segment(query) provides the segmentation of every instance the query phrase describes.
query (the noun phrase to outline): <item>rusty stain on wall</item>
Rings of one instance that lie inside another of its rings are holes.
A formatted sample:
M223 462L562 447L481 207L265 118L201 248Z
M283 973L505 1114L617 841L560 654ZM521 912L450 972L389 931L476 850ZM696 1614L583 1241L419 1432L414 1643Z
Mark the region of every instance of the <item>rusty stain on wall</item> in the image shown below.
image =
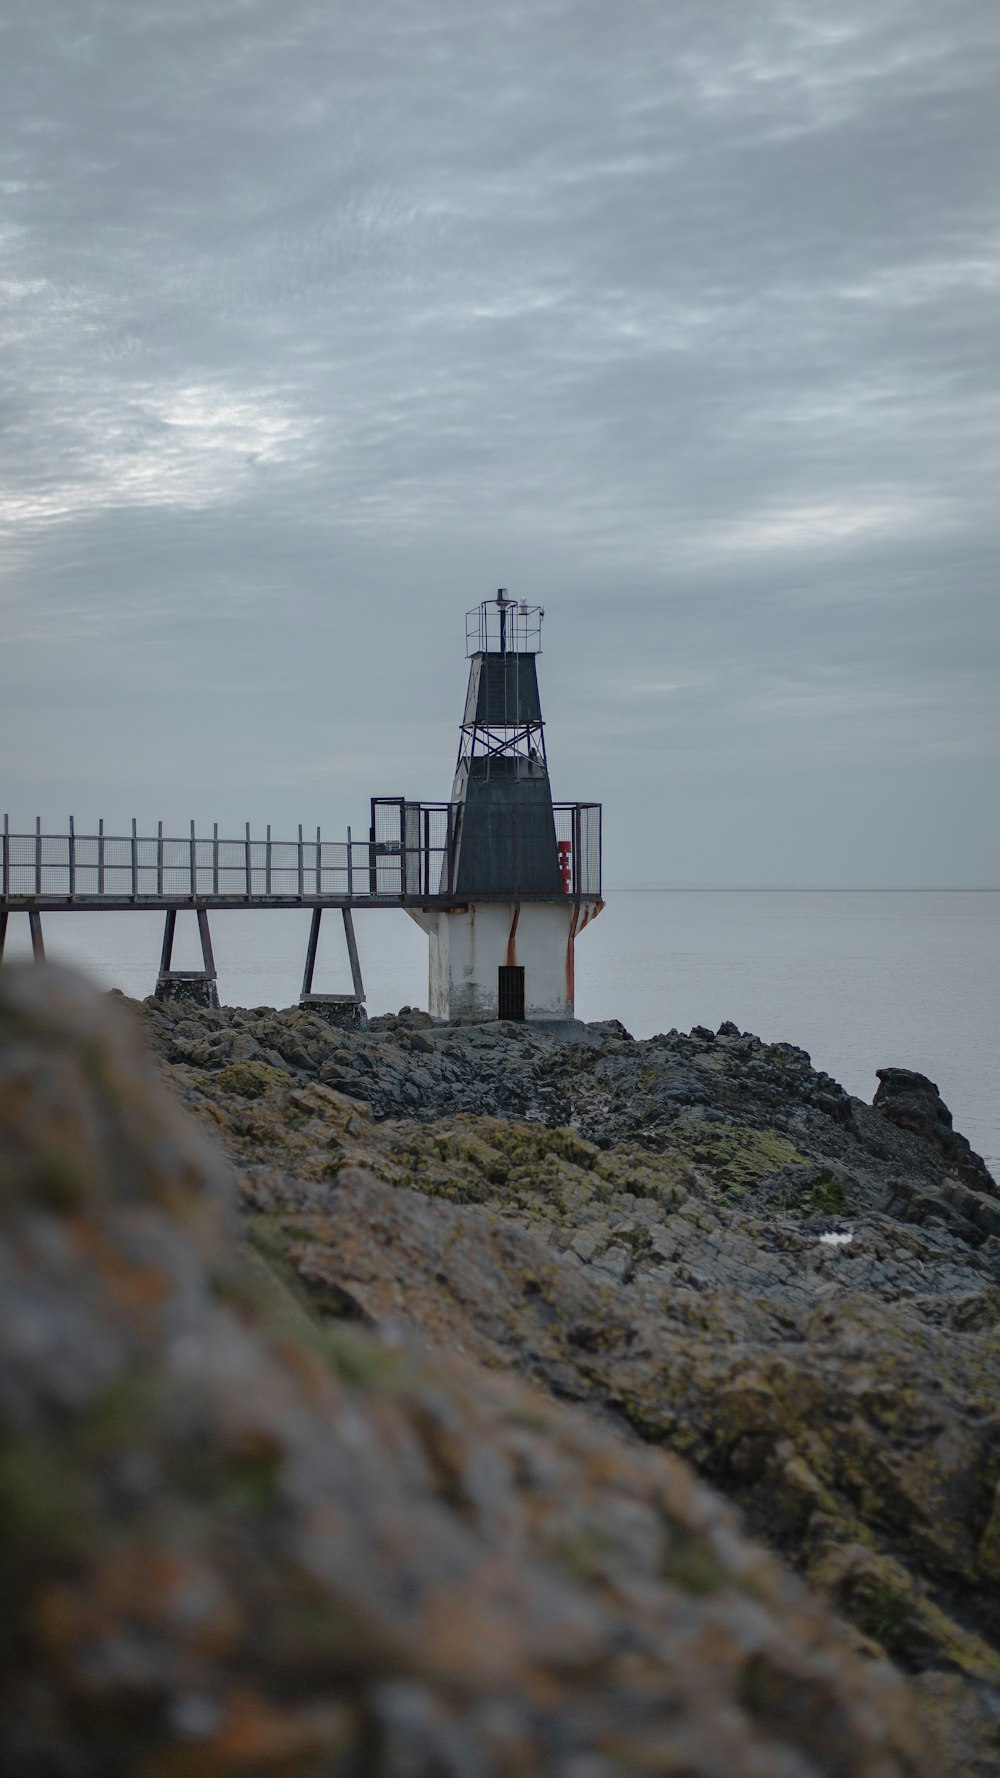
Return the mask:
M581 908L578 903L574 908L570 923L567 939L565 973L566 998L568 1006L572 1009L575 1004L575 938L580 919Z

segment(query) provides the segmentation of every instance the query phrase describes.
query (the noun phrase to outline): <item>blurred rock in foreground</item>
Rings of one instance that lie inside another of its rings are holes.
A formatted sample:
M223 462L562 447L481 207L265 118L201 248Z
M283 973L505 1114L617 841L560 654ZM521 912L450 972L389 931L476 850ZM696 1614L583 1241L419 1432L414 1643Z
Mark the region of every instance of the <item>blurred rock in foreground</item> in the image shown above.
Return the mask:
M5 970L0 978L0 1558L3 1695L0 1769L22 1778L503 1778L550 1773L565 1778L661 1773L680 1778L913 1778L945 1771L905 1684L886 1663L858 1654L834 1616L737 1530L731 1513L681 1462L470 1361L324 1318L303 1284L259 1242L253 1267L239 1257L228 1165L150 1074L126 1016L56 971ZM448 1239L437 1250L440 1293L448 1298ZM441 1208L400 1190L399 1204Z

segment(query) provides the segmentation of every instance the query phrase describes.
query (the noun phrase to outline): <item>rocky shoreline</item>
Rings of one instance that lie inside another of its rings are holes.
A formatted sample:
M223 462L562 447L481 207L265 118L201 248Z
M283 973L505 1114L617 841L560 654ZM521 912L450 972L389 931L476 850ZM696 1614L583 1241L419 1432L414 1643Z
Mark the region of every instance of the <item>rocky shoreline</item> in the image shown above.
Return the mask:
M486 1115L570 1128L601 1149L637 1142L644 1150L684 1155L723 1187L781 1190L782 1171L812 1165L844 1173L840 1194L847 1205L878 1207L888 1191L921 1198L910 1219L940 1216L947 1222L985 1215L993 1233L992 1206L972 1204L955 1185L993 1200L998 1190L984 1162L956 1130L934 1083L906 1069L882 1068L873 1107L851 1097L829 1075L813 1069L807 1052L786 1043L767 1044L731 1024L634 1040L620 1023L441 1025L412 1008L376 1018L364 1031L343 1030L308 1009L195 1009L146 1000L141 1007L155 1047L169 1063L217 1074L231 1064L256 1063L291 1081L320 1083L364 1105L374 1119L429 1121L457 1115ZM803 1178L796 1174L794 1196L801 1195Z
M184 1373L209 1448L227 1447L221 1423L265 1414L248 1443L275 1484L238 1544L274 1568L276 1596L299 1599L304 1564L326 1610L331 1592L366 1649L361 1665L303 1642L290 1755L232 1754L235 1673L265 1710L289 1713L288 1679L246 1626L227 1655L205 1653L193 1694L211 1701L197 1734L167 1728L141 1752L150 1775L396 1773L601 1778L633 1772L802 1778L815 1774L1000 1774L1000 1195L928 1080L886 1067L873 1106L850 1097L800 1050L724 1027L633 1041L620 1025L442 1027L408 1008L361 1031L337 1030L313 1012L133 1005L130 1019L61 985L50 1005L32 972L5 972L0 1110L10 1111L0 1167L58 1180L61 1167L30 1158L45 1105L76 1105L50 1138L113 1175L111 1222L139 1199L177 1243L177 1165L198 1203L214 1193L228 1203L239 1280L220 1307L205 1258L192 1289L208 1315L235 1315L254 1348L215 1383ZM126 1772L80 1730L80 1652L64 1624L59 1685L39 1718L28 1654L15 1690L24 1776ZM253 1618L253 1578L227 1567L224 1516L185 1497L204 1557L241 1622ZM55 1263L52 1290L107 1333L85 1247ZM296 1347L297 1387L337 1401L279 1409L260 1328ZM154 1369L175 1362L136 1306L113 1310ZM15 1337L13 1349L43 1430L52 1377ZM152 1672L162 1690L182 1633L157 1619ZM156 1056L167 1099L134 1060L136 1020ZM8 1268L14 1324L25 1285L24 1233ZM125 1231L111 1270L153 1264ZM196 1138L177 1101L212 1138L197 1164L177 1159ZM175 1436L165 1407L144 1436L158 1450ZM106 1228L90 1185L71 1214ZM159 1479L146 1504L159 1513L176 1482ZM311 1742L300 1718L335 1715Z

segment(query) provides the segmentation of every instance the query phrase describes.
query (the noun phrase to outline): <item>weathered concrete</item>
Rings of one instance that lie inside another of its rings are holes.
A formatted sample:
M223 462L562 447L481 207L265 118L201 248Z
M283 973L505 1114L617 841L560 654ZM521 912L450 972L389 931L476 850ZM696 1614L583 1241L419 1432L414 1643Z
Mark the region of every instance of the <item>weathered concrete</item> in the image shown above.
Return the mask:
M199 972L172 972L157 979L153 998L165 1004L179 1003L212 1009L220 1009L220 1002L216 977Z
M429 1009L433 1017L463 1024L496 1020L498 1013L498 971L502 965L521 966L525 971L525 1016L527 1020L566 1020L574 1017L575 942L579 933L595 915L595 903L579 907L565 898L551 903L481 903L456 911L407 910L429 937Z

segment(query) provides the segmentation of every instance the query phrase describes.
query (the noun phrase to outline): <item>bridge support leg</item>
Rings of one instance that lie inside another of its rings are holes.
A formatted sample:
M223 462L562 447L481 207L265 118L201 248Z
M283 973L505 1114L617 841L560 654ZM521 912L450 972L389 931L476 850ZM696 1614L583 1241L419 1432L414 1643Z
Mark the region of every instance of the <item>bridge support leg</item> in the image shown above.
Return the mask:
M37 963L45 962L45 953L40 911L30 910L28 915L33 959Z
M300 1002L300 1006L318 1013L333 1024L364 1029L367 1025L367 1016L364 1006L365 993L351 911L348 907L342 910L344 930L353 987L352 994L330 994L313 992L313 982L320 934L323 909L317 906L312 913Z
M217 1009L220 1004L217 985L217 976L206 908L197 908L196 913L203 965L201 970L177 970L172 967L172 960L177 910L172 908L166 911L159 973L153 998L166 1003L184 1002Z
M198 908L197 913L197 919L205 976L214 983L218 980L211 940L207 908ZM218 1002L218 997L216 992L216 1005Z
M345 937L351 970L354 995L359 1004L364 1001L365 995L352 914L349 908L342 909Z
M163 942L161 953L160 972L160 979L168 977L170 972L176 924L176 909L170 909L166 912Z
M40 910L28 910L28 917L33 960L37 963L45 962L45 953ZM9 910L3 910L0 914L0 966L3 962L9 915Z
M317 906L312 912L300 1001L304 1004L312 995L312 987L321 925L322 909Z

